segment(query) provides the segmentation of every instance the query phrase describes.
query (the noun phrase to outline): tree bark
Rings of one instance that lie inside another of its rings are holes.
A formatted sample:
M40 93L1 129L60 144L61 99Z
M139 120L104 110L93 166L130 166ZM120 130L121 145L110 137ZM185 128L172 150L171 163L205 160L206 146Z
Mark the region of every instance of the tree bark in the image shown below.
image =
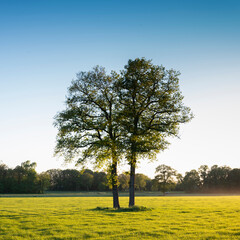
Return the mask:
M111 186L114 188L112 189L113 195L113 208L118 209L120 209L119 198L118 192L118 188L116 184L115 186Z
M135 176L136 160L137 160L136 153L136 144L135 140L137 129L137 119L138 121L137 117L134 121L134 129L133 139L131 145L131 149L130 166L130 176L129 193L129 207L133 207L135 204Z
M129 164L131 165L130 168L130 178L129 193L129 207L133 207L135 204L135 164L136 163L132 162Z
M113 208L118 209L120 209L119 198L118 190L117 179L117 163L113 163L112 166L112 173L111 171L112 177L112 185L113 201Z

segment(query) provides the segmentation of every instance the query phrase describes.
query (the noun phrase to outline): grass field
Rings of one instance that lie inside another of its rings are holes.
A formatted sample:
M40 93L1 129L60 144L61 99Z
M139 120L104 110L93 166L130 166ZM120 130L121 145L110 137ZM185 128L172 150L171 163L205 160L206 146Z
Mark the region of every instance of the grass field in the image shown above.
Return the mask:
M0 198L0 239L109 239L240 239L240 196L220 196L154 197L150 197L136 197L136 204L140 206L145 206L153 209L146 211L133 212L119 211L101 208L112 207L112 197L54 197ZM120 197L122 207L127 207L128 201L128 197ZM96 210L97 205L100 210Z

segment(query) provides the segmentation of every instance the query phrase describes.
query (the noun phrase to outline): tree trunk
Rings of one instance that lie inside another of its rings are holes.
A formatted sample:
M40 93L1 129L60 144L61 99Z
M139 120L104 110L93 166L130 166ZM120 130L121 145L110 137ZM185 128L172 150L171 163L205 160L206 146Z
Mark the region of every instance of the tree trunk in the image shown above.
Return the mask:
M113 208L118 209L120 209L119 198L118 192L118 188L116 184L115 186L112 186L113 200Z
M117 177L117 165L116 161L113 165L112 163L112 172L111 170L112 178L112 185L113 201L113 208L118 209L120 209L119 198L118 191L118 187L117 182L118 184Z
M129 207L133 207L135 204L135 170L137 157L136 152L137 154L136 147L136 140L137 136L138 122L139 118L134 109L134 116L135 114L134 121L134 131L131 137L131 149L130 166L130 176L129 193ZM133 101L135 101L134 99ZM133 105L135 105L134 103Z
M133 162L131 162L130 171L130 178L129 193L129 207L131 207L135 205L135 163Z

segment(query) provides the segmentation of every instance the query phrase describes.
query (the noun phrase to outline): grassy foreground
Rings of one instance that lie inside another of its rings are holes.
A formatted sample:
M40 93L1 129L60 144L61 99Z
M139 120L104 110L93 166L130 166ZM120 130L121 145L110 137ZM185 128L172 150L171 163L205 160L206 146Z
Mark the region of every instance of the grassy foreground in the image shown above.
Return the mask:
M136 197L136 205L152 208L150 211L140 211L136 212L116 211L107 208L112 206L112 199L109 197L73 197L57 198L53 197L29 198L0 198L0 239L90 239L88 238L97 239L240 239L240 196L221 196L215 197L212 196L208 197ZM121 197L120 200L122 207L127 207L128 197Z

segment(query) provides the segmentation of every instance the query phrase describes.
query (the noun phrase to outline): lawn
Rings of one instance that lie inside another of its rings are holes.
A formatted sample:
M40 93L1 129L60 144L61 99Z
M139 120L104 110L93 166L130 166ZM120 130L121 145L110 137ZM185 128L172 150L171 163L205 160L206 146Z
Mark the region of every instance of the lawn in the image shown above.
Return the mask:
M136 197L136 204L140 206L144 206L151 209L144 211L135 212L117 211L110 209L103 209L112 206L112 197L39 197L17 198L0 198L0 239L109 239L240 239L240 196L220 196L154 197L150 197ZM122 207L127 207L128 197L121 197L120 200ZM100 206L100 210L95 209Z

